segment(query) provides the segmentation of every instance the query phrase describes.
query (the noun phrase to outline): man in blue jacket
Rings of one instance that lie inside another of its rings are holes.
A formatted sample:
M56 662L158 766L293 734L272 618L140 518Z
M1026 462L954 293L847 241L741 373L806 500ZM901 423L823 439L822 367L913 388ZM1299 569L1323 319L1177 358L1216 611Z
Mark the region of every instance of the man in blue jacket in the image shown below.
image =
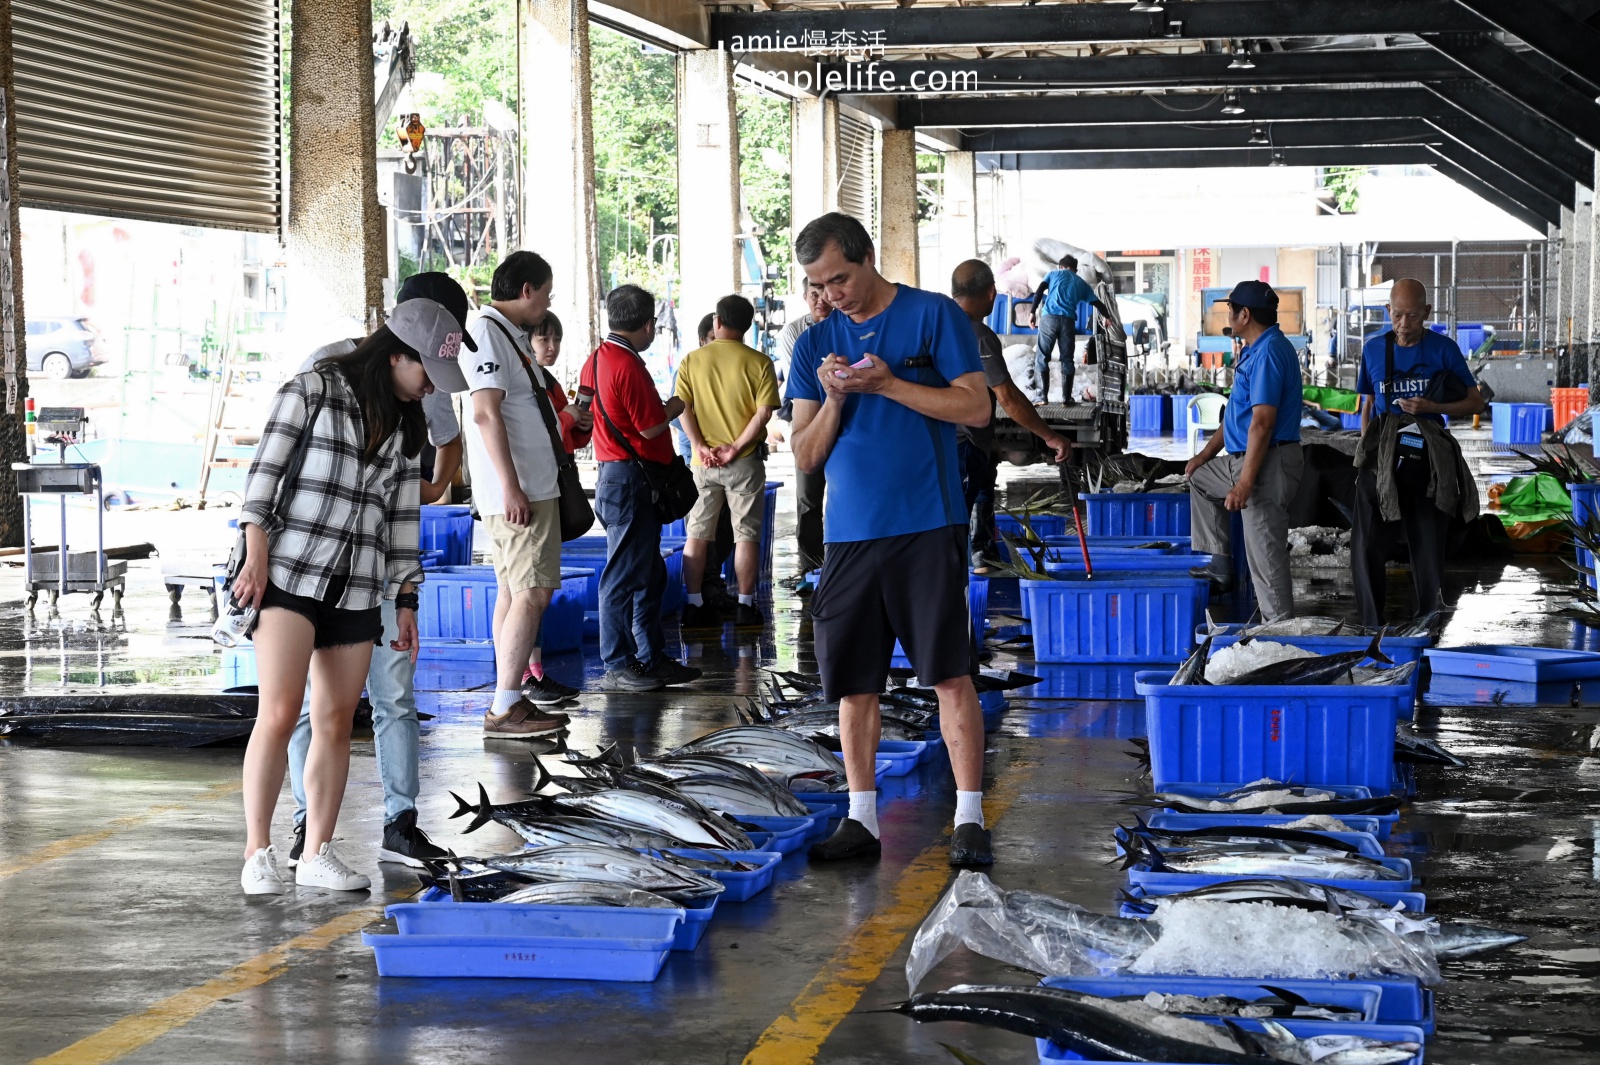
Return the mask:
M1265 282L1248 280L1235 286L1228 298L1231 334L1245 343L1234 370L1234 382L1223 416L1223 428L1185 468L1190 484L1193 550L1213 556L1210 565L1193 571L1224 591L1234 583L1232 560L1232 512L1242 512L1247 560L1262 614L1270 622L1294 617L1287 537L1288 509L1298 490L1303 470L1300 434L1302 383L1298 355L1277 324L1278 296Z
M1062 366L1062 403L1071 403L1075 370L1075 349L1078 314L1081 303L1090 303L1101 315L1109 315L1106 307L1096 298L1092 289L1077 272L1078 260L1069 254L1057 262L1060 268L1049 273L1035 294L1032 322L1039 332L1035 356L1035 368L1040 383L1040 402L1049 403L1049 362L1059 343Z

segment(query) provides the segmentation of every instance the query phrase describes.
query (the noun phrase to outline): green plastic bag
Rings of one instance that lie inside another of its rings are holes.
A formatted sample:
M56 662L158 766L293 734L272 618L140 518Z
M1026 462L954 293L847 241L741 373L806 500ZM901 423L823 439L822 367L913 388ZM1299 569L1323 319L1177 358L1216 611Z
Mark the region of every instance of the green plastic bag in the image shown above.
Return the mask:
M1545 472L1512 478L1499 496L1497 515L1504 525L1510 526L1522 522L1539 522L1567 519L1571 514L1571 500L1562 482Z
M1318 406L1327 411L1353 414L1358 412L1358 395L1353 391L1335 388L1312 386L1304 386L1302 392L1304 401Z

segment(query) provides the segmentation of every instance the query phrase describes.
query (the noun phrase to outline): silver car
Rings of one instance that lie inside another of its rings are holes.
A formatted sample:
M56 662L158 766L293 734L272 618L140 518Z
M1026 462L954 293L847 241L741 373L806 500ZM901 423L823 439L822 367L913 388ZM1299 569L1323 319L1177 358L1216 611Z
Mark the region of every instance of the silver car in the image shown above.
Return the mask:
M41 373L50 379L59 380L87 375L92 367L106 361L100 335L93 325L84 317L29 317L26 323L26 366L29 373Z

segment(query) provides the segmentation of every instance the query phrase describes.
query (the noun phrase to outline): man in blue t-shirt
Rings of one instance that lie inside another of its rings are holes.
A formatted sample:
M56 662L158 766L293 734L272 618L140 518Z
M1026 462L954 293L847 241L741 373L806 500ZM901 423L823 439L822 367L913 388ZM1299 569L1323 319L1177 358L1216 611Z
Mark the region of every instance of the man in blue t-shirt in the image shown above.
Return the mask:
M1224 591L1233 586L1231 531L1233 511L1242 512L1247 561L1261 611L1267 622L1288 619L1294 614L1287 539L1289 505L1298 490L1303 470L1300 436L1302 384L1298 355L1277 324L1278 296L1264 281L1245 281L1235 286L1228 298L1230 330L1245 345L1234 369L1234 382L1223 416L1223 427L1187 465L1191 499L1191 521L1194 550L1213 556L1209 565L1193 571Z
M1432 311L1424 285L1414 279L1400 279L1391 286L1389 313L1392 329L1365 341L1357 384L1364 445L1372 434L1394 433L1393 502L1398 504L1399 520L1382 520L1378 471L1371 462L1358 471L1352 535L1352 576L1361 624L1375 626L1383 623L1387 563L1402 534L1408 545L1418 615L1428 614L1440 605L1444 548L1451 515L1437 503L1445 494L1430 490L1436 466L1449 470L1454 464L1431 462L1429 446L1453 447L1446 434L1429 444L1426 431L1410 422L1433 422L1444 435L1444 416L1465 416L1481 412L1486 404L1458 344L1424 326ZM1380 451L1374 438L1371 452Z
M967 517L957 458L955 425L983 426L990 417L989 397L973 329L950 298L887 281L877 270L872 240L858 220L835 211L809 222L795 240L795 253L811 284L820 284L834 312L801 334L794 350L787 391L794 408L792 443L797 467L808 472L826 468L825 561L811 605L816 652L826 698L840 701L841 741L850 790L848 814L832 837L810 848L816 861L876 856L881 852L876 810L875 755L880 734L879 703L897 636L923 684L934 686L958 792L950 864L989 865L993 856L982 813L983 722L972 677L976 667L968 599Z
M1071 403L1075 370L1075 351L1078 310L1081 303L1091 303L1103 316L1108 314L1106 307L1096 298L1092 289L1077 273L1078 259L1068 254L1058 262L1060 269L1049 272L1035 295L1031 320L1039 332L1035 356L1035 369L1039 382L1041 402L1049 402L1049 364L1051 356L1059 343L1062 366L1062 403Z

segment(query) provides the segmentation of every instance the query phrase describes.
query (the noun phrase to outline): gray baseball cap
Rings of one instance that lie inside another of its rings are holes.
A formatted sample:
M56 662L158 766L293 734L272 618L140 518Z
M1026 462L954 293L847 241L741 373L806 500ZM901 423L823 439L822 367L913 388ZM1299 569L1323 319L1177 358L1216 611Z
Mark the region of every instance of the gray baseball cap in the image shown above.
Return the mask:
M477 347L456 317L442 304L428 298L414 298L398 303L388 317L386 325L399 339L419 353L430 381L437 390L451 393L465 391L468 385L457 360L462 345L475 352Z

